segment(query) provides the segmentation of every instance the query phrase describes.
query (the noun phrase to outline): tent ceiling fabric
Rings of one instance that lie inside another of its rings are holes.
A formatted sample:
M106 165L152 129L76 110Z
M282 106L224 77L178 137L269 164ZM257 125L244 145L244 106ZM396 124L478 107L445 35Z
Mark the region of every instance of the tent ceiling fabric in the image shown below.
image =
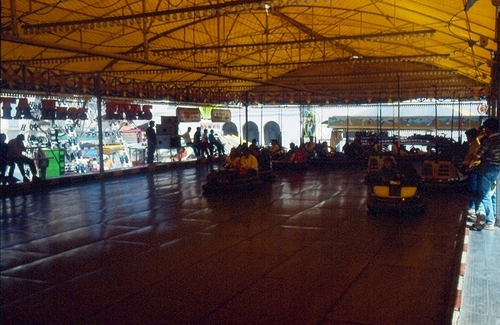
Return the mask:
M174 100L198 102L321 103L357 103L426 98L454 98L475 99L488 95L491 81L492 53L496 51L495 26L497 10L492 1L432 0L283 0L264 1L142 0L32 0L26 1L4 0L2 4L1 62L2 72L2 91L25 90L47 93L82 93L137 98L169 98Z

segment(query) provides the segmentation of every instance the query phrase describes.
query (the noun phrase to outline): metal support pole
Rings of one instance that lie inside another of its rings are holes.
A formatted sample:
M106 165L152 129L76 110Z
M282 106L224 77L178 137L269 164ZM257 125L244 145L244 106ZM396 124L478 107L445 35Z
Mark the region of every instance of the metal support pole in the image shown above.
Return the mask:
M12 32L15 37L19 36L18 27L18 22L16 1L12 0L10 1L11 11L11 16Z
M249 97L247 91L246 95L245 106L245 127L246 125L245 132L245 137L247 144L248 142L249 131L248 116L248 105L249 107L248 101Z
M491 95L489 103L490 111L490 115L500 117L498 107L500 105L499 101L500 89L500 6L495 6L496 14L496 20L495 37L497 45L497 50L492 52L492 62L493 60L491 75Z
M398 115L398 137L399 141L398 146L398 150L399 150L401 143L400 144L401 138L401 108L400 83L400 77L398 74L397 78L398 84L398 111L397 109Z
M437 154L439 150L438 145L438 114L437 95L437 86L434 86L434 94L435 112L435 144L436 152Z
M99 143L98 147L99 161L99 169L100 173L104 173L103 144L103 138L102 115L102 102L100 90L100 75L95 73L94 78L94 86L97 105L97 111L98 133L98 139Z

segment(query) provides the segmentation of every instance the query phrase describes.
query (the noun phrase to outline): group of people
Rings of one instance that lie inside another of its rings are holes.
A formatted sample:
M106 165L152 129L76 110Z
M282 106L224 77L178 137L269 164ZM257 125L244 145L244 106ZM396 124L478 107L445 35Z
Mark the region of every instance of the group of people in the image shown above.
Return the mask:
M191 147L193 150L196 158L206 158L213 157L216 153L220 157L225 155L224 145L216 136L213 129L209 132L207 129L201 130L201 127L197 127L193 137L191 137L192 128L188 127L187 131L178 137L183 139L186 147ZM146 160L147 164L152 164L154 161L154 157L158 141L155 129L155 122L150 120L149 126L146 130L147 148L147 153ZM184 148L176 148L179 150L178 159L180 161Z
M479 130L475 129L470 129L466 131L467 141L469 145L468 152L463 162L468 172L469 188L469 198L468 215L475 220L471 227L474 230L493 230L495 226L500 227L500 220L496 210L496 186L498 178L500 174L500 123L498 119L494 117L486 119Z
M312 137L309 142L304 143L298 146L293 142L289 143L289 147L286 151L281 147L276 139L271 139L271 144L268 149L269 154L273 160L277 160L289 158L291 156L298 150L302 150L307 159L322 158L332 158L335 153L331 151L329 146L327 142L315 143Z
M25 155L26 147L24 143L25 139L24 134L20 134L15 138L6 143L7 137L5 133L0 133L0 173L2 184L6 184L15 182L14 173L16 165L17 166L22 176L24 182L31 181L27 174L24 166L28 164L31 174L31 180L35 181L39 179L37 171L37 167L35 164L35 160ZM38 164L42 173L45 171L48 161L43 157L39 157ZM39 150L39 154L43 155L43 151ZM9 169L8 174L7 173L7 168ZM44 175L42 175L43 179Z
M248 147L245 143L237 148L231 148L229 155L225 158L223 170L236 172L240 176L255 176L260 171L270 170L271 160L267 149L262 149L252 144Z
M214 157L216 150L219 157L224 156L225 154L224 146L220 139L216 137L213 129L209 132L207 129L201 130L201 127L197 127L193 137L192 142L190 135L191 128L189 127L186 133L182 135L187 145L192 147L196 157L199 158L205 158Z
M468 189L469 193L468 206L468 216L475 222L471 225L471 229L479 231L484 230L494 230L494 227L500 227L500 217L497 213L497 191L496 187L498 179L500 175L500 123L498 119L494 117L486 119L479 130L474 128L470 129L465 132L467 137L468 151L462 163L468 175ZM392 156L384 157L383 167L377 175L377 181L386 184L393 180L401 180L408 176L398 168Z

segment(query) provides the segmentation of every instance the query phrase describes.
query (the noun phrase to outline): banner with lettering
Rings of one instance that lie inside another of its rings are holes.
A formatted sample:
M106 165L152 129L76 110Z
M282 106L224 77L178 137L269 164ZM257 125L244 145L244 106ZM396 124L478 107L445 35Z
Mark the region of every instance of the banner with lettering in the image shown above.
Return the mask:
M176 111L176 115L178 119L178 122L198 122L201 120L201 116L200 111L198 108L189 108L177 107Z
M231 122L231 114L230 110L224 109L213 109L211 112L211 118L212 122Z

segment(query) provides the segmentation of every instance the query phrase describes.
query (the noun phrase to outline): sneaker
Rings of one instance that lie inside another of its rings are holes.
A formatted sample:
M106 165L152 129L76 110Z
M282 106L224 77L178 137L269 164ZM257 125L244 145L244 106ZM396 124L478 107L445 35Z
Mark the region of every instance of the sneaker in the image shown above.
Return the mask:
M478 221L478 219L476 215L467 215L467 220L468 222L472 222L474 223Z
M481 222L477 222L473 224L472 224L470 228L472 230L478 231L482 231L484 229L485 225L485 224Z
M493 231L495 226L492 224L488 225L486 225L484 226L484 230Z
M467 215L469 217L474 217L475 219L476 213L475 209L470 208L469 210L468 208Z

